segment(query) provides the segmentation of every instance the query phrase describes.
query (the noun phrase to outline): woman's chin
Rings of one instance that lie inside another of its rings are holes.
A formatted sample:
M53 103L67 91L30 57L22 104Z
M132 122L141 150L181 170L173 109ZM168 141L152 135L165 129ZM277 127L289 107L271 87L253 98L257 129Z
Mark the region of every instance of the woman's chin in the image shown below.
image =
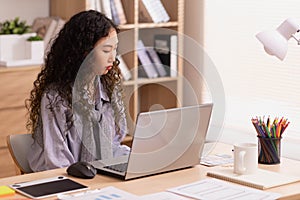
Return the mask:
M108 72L108 70L106 70L100 75L106 75Z

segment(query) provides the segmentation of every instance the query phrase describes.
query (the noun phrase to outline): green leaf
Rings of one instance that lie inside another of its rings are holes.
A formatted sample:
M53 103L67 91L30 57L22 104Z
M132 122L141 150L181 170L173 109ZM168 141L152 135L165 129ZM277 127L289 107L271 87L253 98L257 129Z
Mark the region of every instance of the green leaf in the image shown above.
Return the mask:
M30 30L30 25L29 27L26 23L26 21L20 21L19 17L17 17L13 20L6 20L5 22L1 23L0 24L0 34L21 34L28 33Z

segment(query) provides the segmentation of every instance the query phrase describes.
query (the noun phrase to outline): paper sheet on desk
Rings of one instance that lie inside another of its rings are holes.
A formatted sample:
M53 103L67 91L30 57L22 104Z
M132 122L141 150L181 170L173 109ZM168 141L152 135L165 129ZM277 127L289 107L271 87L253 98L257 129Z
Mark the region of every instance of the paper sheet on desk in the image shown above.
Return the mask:
M229 155L225 154L215 154L213 155L209 155L202 157L201 158L200 164L211 167L212 166L224 165L229 164L233 164L233 157Z
M186 200L190 199L185 197L169 192L158 192L160 193L156 193L145 195L140 197L139 200L154 200L152 199L159 200Z
M266 192L259 190L250 188L243 186L235 185L231 183L211 178L212 179L207 179L189 184L169 189L168 191L176 193L182 195L198 199L205 200L251 200L255 199L266 200L273 200L278 198L282 195L275 193Z
M137 196L119 189L115 187L109 186L111 187L107 187L100 189L92 190L84 192L77 193L69 195L64 194L60 195L58 195L58 199L63 200L83 200L81 199L88 200L154 200L152 199L159 200L187 200L188 198L169 192L162 192L145 195L141 196Z
M110 186L100 189L92 190L84 192L73 194L68 195L64 194L60 195L57 196L59 200L83 200L81 199L88 200L135 200L139 199L138 196L132 194L125 191L119 189L115 187Z

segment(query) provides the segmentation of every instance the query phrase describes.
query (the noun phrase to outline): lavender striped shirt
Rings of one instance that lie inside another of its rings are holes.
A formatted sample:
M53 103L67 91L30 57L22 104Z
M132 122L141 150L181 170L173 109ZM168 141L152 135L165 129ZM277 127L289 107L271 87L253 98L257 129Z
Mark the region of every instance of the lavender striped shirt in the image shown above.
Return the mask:
M52 109L49 109L48 105L50 101L58 97L59 99L57 92L51 91L45 94L44 95L41 102L41 120L39 128L36 130L41 137L39 138L35 138L34 142L31 147L27 157L31 168L34 171L42 171L57 168L66 167L75 162L80 161L81 149L81 144L82 144L80 132L76 126L72 126L69 130L65 131L67 127L67 121L68 113L70 113L70 109L62 105L67 105L65 102L61 101L61 106L57 106ZM106 121L110 130L112 130L112 139L111 144L113 155L114 157L129 154L129 147L120 144L121 140L125 137L126 133L127 127L121 127L120 131L122 135L117 135L115 132L115 124L114 111L107 95L99 89L102 102L107 102L102 104L104 111L102 114L102 118L106 118ZM126 123L122 126L127 126Z

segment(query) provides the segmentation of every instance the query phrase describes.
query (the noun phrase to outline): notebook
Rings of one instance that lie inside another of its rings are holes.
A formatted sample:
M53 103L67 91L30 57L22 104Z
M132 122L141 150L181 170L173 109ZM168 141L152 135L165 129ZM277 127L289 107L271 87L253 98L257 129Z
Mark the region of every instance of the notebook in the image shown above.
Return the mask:
M200 158L203 148L210 119L212 110L212 104L203 104L200 105L146 112L140 113L137 118L131 150L129 156L121 156L114 159L93 161L91 164L97 169L98 173L117 177L126 180L185 168L200 164ZM117 167L123 167L123 169L117 169Z
M297 177L285 175L267 170L260 169L259 168L255 174L244 175L240 175L233 173L233 168L231 167L228 167L224 168L216 169L212 171L208 171L207 174L209 176L227 181L229 181L243 185L259 189L266 189L278 186L295 182L300 181L300 177Z

